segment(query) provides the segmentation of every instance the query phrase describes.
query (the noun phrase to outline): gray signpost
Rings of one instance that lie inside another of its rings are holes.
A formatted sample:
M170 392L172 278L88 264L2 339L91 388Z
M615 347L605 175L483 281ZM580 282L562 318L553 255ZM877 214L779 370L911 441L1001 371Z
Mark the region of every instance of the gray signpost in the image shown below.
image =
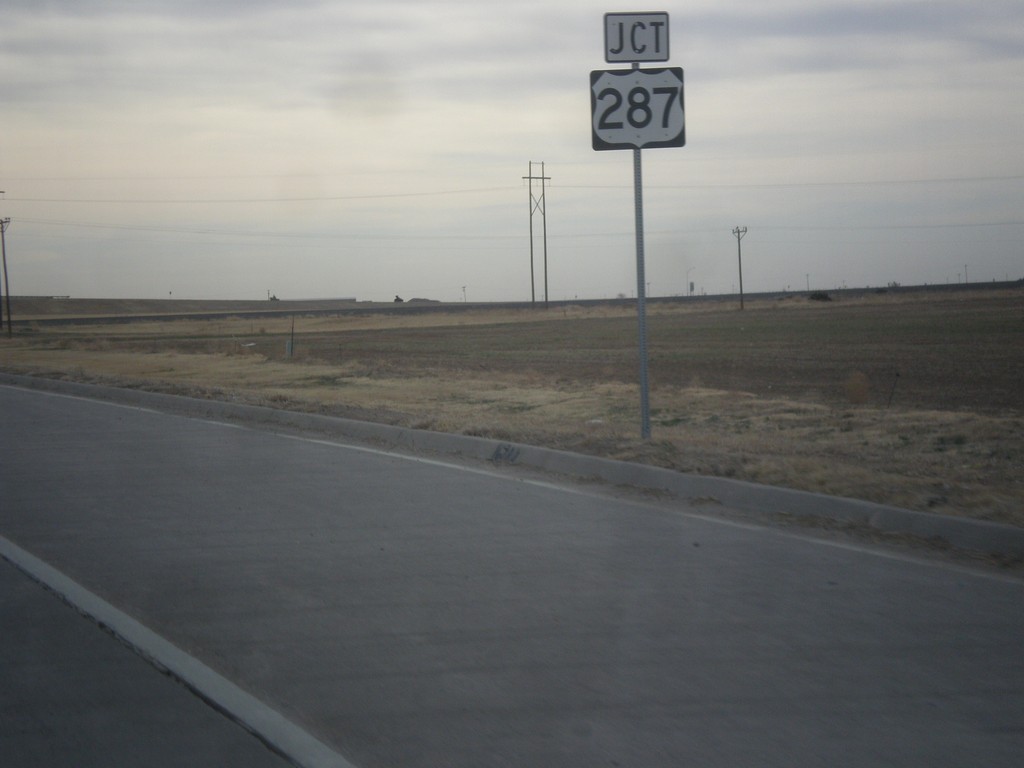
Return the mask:
M647 346L641 150L645 148L680 147L685 145L685 114L683 94L683 69L669 67L640 69L641 62L663 62L668 60L669 42L669 21L667 13L605 13L605 60L610 63L629 62L633 68L626 70L601 70L591 72L592 146L595 151L633 149L634 173L638 323L639 333L641 408L641 435L644 440L650 439L650 419Z

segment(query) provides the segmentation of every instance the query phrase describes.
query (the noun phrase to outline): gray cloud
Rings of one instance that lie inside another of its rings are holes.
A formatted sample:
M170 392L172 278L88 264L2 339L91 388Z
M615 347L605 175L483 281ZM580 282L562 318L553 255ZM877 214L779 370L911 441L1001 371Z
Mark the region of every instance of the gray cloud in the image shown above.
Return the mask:
M204 259L246 259L254 286L264 294L266 273L297 281L292 294L314 295L326 276L359 282L346 292L388 294L396 262L411 278L462 284L472 273L479 298L516 298L509 275L523 249L526 162L545 159L552 177L550 234L561 250L557 269L589 280L571 292L610 296L631 287L617 283L631 238L629 158L626 153L594 153L590 147L588 71L609 68L602 57L601 5L587 0L505 2L204 0L47 2L10 0L0 30L0 96L6 108L0 167L5 214L61 224L19 224L19 237L36 236L38 266L20 279L44 293L84 242L127 261L139 257L165 283L179 277L166 263L176 250L167 226L187 228L199 273ZM806 183L1024 174L1016 149L1024 126L1015 106L1024 69L1024 6L1017 0L906 2L696 0L672 12L672 64L687 69L688 147L645 153L652 246L652 269L685 257L726 290L731 276L718 264L722 237L739 222L751 225L750 246L764 274L834 270L817 249L777 228L831 222L886 226L895 221L976 221L1021 208L1022 186L1009 181L995 193L966 183L936 188L900 185L800 187ZM900 246L875 236L882 244L859 253L865 277L900 261ZM950 243L929 244L928 259L961 259ZM994 271L1007 259L995 245L980 243ZM771 223L777 245L757 241L756 226ZM82 221L112 225L110 230L72 227ZM440 192L498 188L498 192L447 195ZM274 272L284 249L293 268ZM132 243L116 226L135 225ZM854 281L854 267L845 263L843 279ZM266 234L241 241L233 232ZM234 296L256 289L234 285Z
M761 57L759 66L770 70L780 66L789 71L809 71L853 69L882 69L905 61L908 51L919 45L967 48L977 59L1024 59L1024 5L1012 0L977 3L929 0L925 2L845 3L774 9L768 4L753 10L683 12L683 26L704 52L721 46L724 69L731 70L730 59L739 60L744 67L752 64L750 53Z

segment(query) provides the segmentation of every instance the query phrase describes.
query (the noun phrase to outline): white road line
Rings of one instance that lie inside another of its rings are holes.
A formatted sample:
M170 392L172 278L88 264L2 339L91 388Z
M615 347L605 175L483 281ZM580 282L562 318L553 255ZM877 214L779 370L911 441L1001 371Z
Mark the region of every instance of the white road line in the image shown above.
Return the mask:
M53 591L74 608L109 630L150 663L174 677L295 764L304 768L357 768L332 749L267 705L240 688L176 646L43 561L0 535L0 555L32 578Z

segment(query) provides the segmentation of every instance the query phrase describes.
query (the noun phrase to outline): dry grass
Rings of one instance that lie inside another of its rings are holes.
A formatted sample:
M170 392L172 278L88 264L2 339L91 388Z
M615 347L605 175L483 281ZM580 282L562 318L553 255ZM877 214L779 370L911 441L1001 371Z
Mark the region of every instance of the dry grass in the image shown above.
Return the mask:
M192 320L39 328L0 343L0 369L206 396L550 446L701 473L866 499L909 508L1024 525L1024 392L1024 332L1020 292L981 292L957 296L877 296L824 306L800 300L753 305L745 313L720 305L650 307L653 440L640 441L634 310L627 307L570 307L548 310L479 310L470 312L297 318L294 357L284 357L291 318Z

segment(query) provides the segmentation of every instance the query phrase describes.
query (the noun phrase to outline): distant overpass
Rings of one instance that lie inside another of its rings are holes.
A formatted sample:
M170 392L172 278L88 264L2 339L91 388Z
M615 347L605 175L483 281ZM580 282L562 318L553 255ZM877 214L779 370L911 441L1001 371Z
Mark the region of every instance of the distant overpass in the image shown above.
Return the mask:
M246 300L128 299L78 299L66 297L16 297L11 297L13 326L121 323L183 319L210 320L232 317L249 319L298 316L355 316L379 314L417 314L482 310L521 310L568 307L627 306L635 304L635 298L553 300L548 302L445 302L417 299L402 302L359 302L351 299L287 300ZM776 301L795 298L807 299L813 294L825 294L834 299L853 298L866 295L887 293L902 294L929 292L951 294L985 290L1024 289L1024 280L982 283L850 288L822 291L781 291L744 294L747 301ZM648 304L720 304L739 303L739 294L713 294L693 296L648 296Z

